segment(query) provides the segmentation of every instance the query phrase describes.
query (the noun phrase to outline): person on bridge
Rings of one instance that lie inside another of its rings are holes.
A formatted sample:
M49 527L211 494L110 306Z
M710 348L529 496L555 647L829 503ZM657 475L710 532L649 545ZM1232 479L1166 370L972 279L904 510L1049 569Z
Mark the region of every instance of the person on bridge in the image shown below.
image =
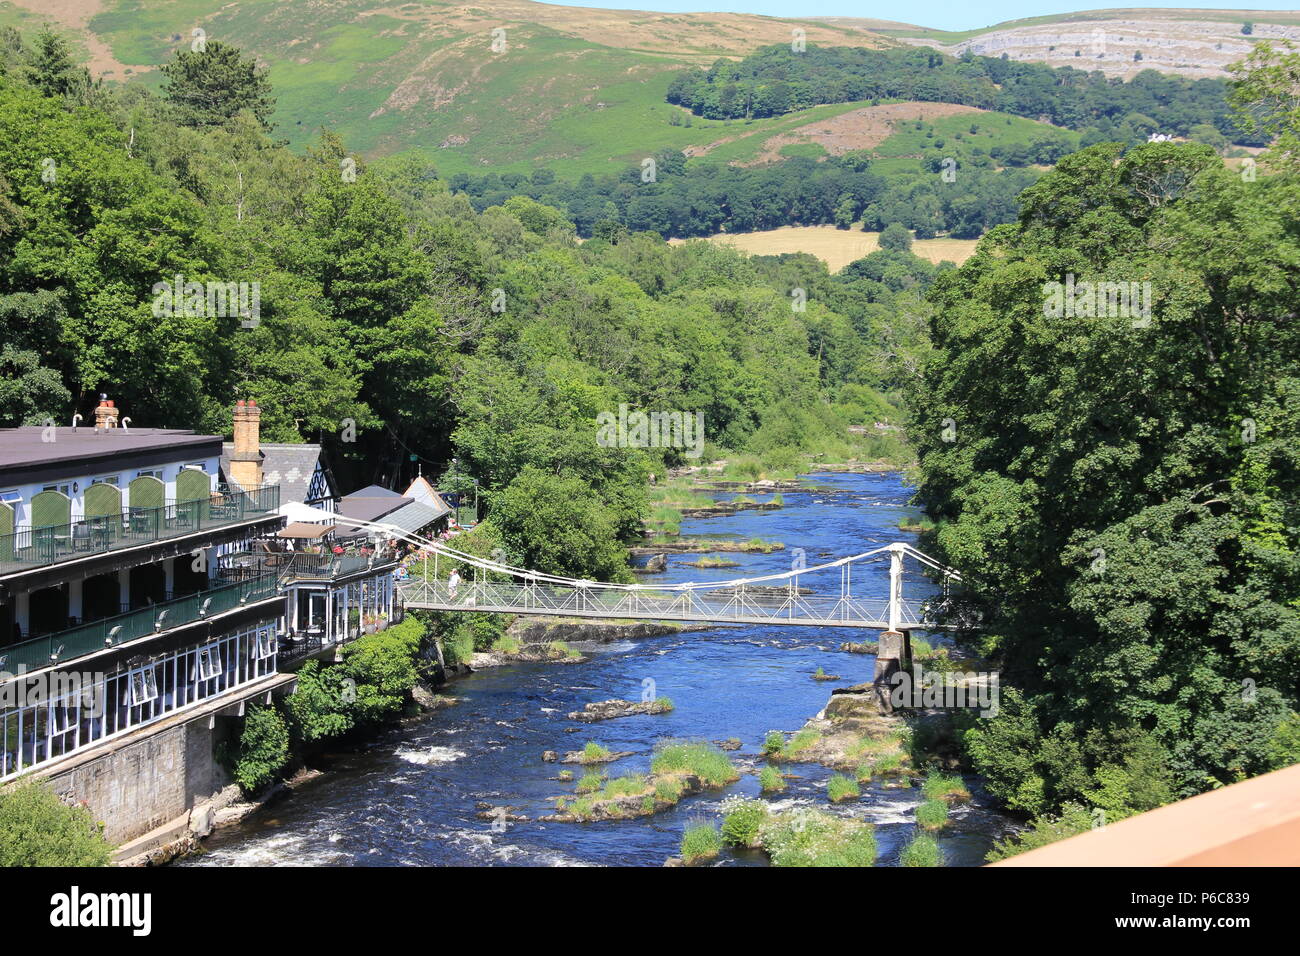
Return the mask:
M449 576L448 581L449 596L454 600L456 596L458 587L461 580L458 569L453 568Z

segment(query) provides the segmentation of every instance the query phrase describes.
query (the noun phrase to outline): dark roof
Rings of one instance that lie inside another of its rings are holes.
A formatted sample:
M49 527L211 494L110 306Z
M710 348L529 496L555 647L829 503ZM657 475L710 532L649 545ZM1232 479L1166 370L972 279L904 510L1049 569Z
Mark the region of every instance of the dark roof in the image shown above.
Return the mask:
M281 503L306 501L312 477L320 459L321 446L317 444L261 443L263 485L279 485ZM222 444L221 470L230 483L230 457L235 449L233 443L227 442Z
M349 515L354 519L381 523L408 532L415 532L427 527L448 513L450 509L439 511L420 502L399 497L395 500L407 502L378 516L368 517L362 514ZM367 533L373 529L351 523L345 517L338 521L338 531L348 534L354 532ZM359 500L370 502L382 501L387 502L394 499L384 499L371 498Z
M435 522L451 510L446 508L440 511L417 500L407 504L383 517L382 522L391 525L408 532L416 532Z
M397 492L374 484L344 496L343 500L365 498L404 498L404 496Z
M44 428L39 425L0 429L0 485L23 484L40 480L117 470L126 467L145 466L189 459L216 457L221 451L221 436L201 435L189 430L145 428L118 428L96 431L93 426Z
M340 498L337 511L342 516L363 521L375 521L405 505L410 504L413 500L390 490L373 485Z

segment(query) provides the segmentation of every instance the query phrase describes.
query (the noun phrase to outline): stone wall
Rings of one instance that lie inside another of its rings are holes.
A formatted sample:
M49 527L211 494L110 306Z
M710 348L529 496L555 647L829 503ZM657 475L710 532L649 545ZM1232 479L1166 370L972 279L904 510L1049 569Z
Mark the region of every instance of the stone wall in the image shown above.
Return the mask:
M230 782L229 777L213 758L214 735L220 734L228 720L219 718L212 729L205 718L165 729L50 778L54 790L70 802L86 802L96 819L104 823L107 840L117 846L188 814L195 804L208 800Z

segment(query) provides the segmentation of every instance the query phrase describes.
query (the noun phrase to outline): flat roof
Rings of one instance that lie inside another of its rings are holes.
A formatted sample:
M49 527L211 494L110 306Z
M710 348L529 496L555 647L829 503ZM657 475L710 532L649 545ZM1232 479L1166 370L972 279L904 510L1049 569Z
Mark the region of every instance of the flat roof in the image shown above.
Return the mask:
M96 431L93 426L44 428L40 426L24 426L15 428L0 428L0 484L6 485L27 483L56 472L72 478L77 472L86 473L113 469L104 467L116 459L138 460L146 457L151 464L191 457L220 457L222 437L197 434L191 430L148 428L118 428Z

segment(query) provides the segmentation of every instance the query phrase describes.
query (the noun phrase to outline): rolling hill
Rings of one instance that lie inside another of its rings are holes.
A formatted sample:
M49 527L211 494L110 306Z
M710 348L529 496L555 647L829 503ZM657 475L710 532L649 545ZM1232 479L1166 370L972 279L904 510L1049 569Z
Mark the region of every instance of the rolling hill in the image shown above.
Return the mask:
M788 42L794 29L804 30L808 43L865 46L895 43L858 27L734 14L665 14L594 10L514 0L496 0L491 4L346 0L287 3L277 0L18 0L0 5L0 21L31 27L40 12L73 35L96 71L110 80L134 76L157 83L155 66L189 41L194 28L248 50L268 65L276 94L278 132L297 145L312 139L323 124L340 133L355 149L374 155L414 148L437 152L439 169L452 172L486 167L526 170L544 162L570 175L598 172L665 147L685 148L721 138L720 123L673 124L681 111L663 101L672 75L686 65L706 65L725 55L741 56L764 44ZM799 117L770 123L772 136L799 124Z
M5 0L0 3L0 24L31 30L49 21L71 37L94 71L110 81L132 79L156 86L158 65L187 43L195 29L251 52L268 65L277 100L277 134L302 147L328 126L362 155L376 156L412 149L433 157L440 172L527 172L544 164L566 179L615 171L665 147L736 164L765 163L789 156L870 147L892 131L889 123L864 103L825 105L765 120L704 120L664 101L674 72L789 40L800 29L809 44L876 47L910 43L1081 66L1080 48L1089 67L1128 73L1145 66L1209 76L1246 49L1250 41L1240 33L1242 20L1253 18L1256 38L1300 34L1300 15L1203 11L1115 10L1018 21L964 34L949 34L891 21L849 18L795 20L729 13L672 14L599 10L515 0L495 0L491 5L431 0ZM1098 30L1104 31L1107 50L1100 58L1091 54ZM1133 44L1145 51L1141 61L1133 61Z

